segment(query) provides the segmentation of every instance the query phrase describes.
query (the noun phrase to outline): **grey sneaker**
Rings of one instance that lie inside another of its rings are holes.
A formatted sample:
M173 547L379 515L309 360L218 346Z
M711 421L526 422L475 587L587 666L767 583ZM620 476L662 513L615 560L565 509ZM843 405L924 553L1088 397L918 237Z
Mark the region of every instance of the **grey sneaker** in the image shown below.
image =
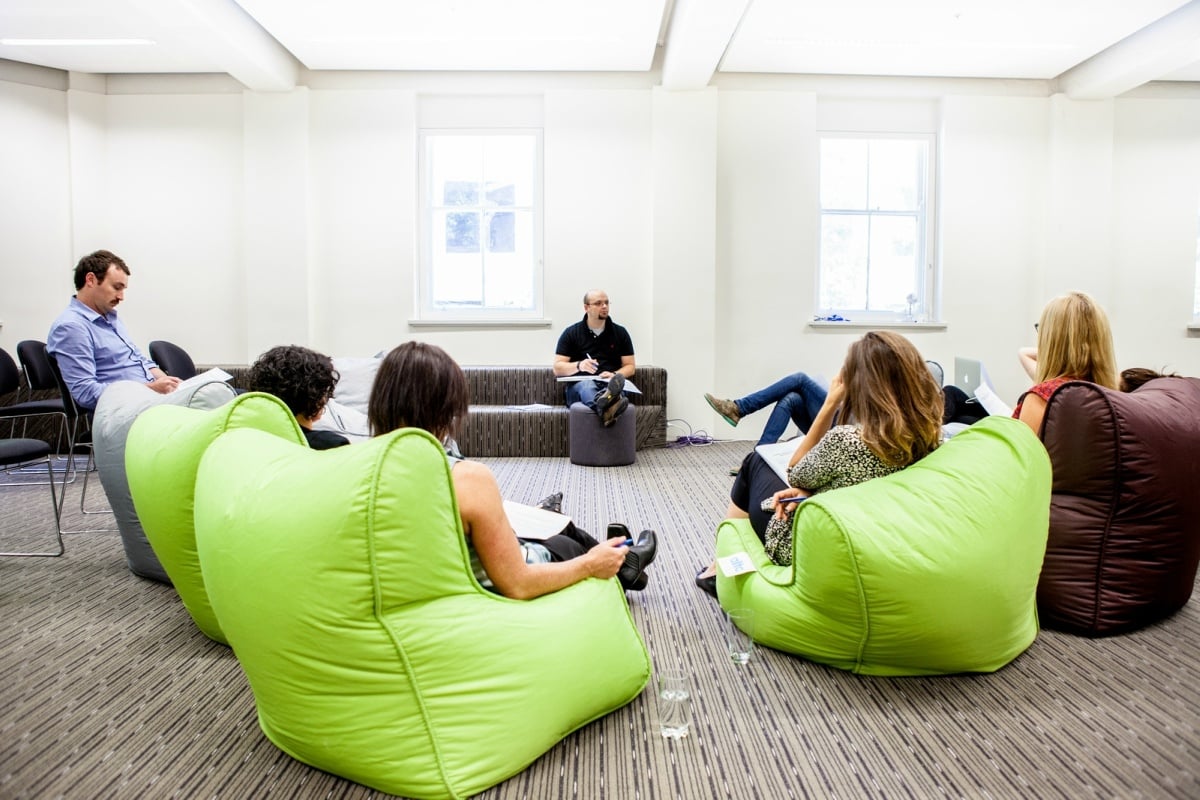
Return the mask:
M741 416L736 404L731 400L717 398L708 393L704 393L704 398L711 408L715 411L730 425L736 427Z
M546 510L556 513L562 513L562 505L563 493L559 491L545 497L537 504L537 507Z
M608 381L605 392L596 395L595 402L595 412L603 418L605 414L611 406L615 404L617 399L621 397L625 383L625 379L622 373L617 373Z
M624 413L629 406L629 402L627 398L623 396L618 396L616 400L607 405L600 416L603 427L607 428L612 426L620 415Z

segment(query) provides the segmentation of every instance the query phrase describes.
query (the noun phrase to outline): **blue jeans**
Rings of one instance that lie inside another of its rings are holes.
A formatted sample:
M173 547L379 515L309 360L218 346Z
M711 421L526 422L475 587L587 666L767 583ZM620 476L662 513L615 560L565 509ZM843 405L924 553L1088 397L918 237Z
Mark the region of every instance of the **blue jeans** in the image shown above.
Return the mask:
M827 396L827 389L801 371L784 378L763 389L734 401L741 416L745 417L771 404L775 404L758 444L774 443L782 437L790 420L794 422L802 432L806 432L820 410Z
M576 402L583 403L594 411L596 406L596 396L606 391L608 380L597 381L593 380L582 380L567 384L565 399L568 408Z

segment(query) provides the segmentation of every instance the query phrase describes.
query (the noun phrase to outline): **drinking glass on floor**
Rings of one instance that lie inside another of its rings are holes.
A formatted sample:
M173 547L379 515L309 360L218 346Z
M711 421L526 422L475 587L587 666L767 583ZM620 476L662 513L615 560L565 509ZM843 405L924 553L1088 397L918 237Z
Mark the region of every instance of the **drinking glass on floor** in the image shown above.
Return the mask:
M658 685L657 704L659 716L660 733L665 738L680 739L688 736L690 725L690 678L681 670L663 670L658 673Z
M724 622L724 631L728 653L732 662L736 664L748 664L754 649L754 609L735 609L729 611Z

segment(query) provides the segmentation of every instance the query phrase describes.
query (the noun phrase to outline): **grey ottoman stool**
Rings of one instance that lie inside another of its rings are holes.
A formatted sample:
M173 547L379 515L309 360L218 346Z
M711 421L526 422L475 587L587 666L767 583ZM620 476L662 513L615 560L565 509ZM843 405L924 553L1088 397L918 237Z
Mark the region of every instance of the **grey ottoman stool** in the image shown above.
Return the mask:
M636 459L636 414L633 404L619 417L610 428L604 428L598 415L583 403L574 403L569 410L569 457L571 463L586 466L618 466L632 464Z

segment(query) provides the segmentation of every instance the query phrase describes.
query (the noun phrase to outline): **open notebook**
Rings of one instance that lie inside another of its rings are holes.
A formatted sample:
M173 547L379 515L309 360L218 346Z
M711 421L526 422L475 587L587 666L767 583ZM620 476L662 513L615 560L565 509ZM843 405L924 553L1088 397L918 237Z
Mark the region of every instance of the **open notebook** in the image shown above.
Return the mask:
M756 446L755 450L780 478L786 484L788 483L787 470L789 461L799 445L802 437L794 438L770 444L764 444Z

